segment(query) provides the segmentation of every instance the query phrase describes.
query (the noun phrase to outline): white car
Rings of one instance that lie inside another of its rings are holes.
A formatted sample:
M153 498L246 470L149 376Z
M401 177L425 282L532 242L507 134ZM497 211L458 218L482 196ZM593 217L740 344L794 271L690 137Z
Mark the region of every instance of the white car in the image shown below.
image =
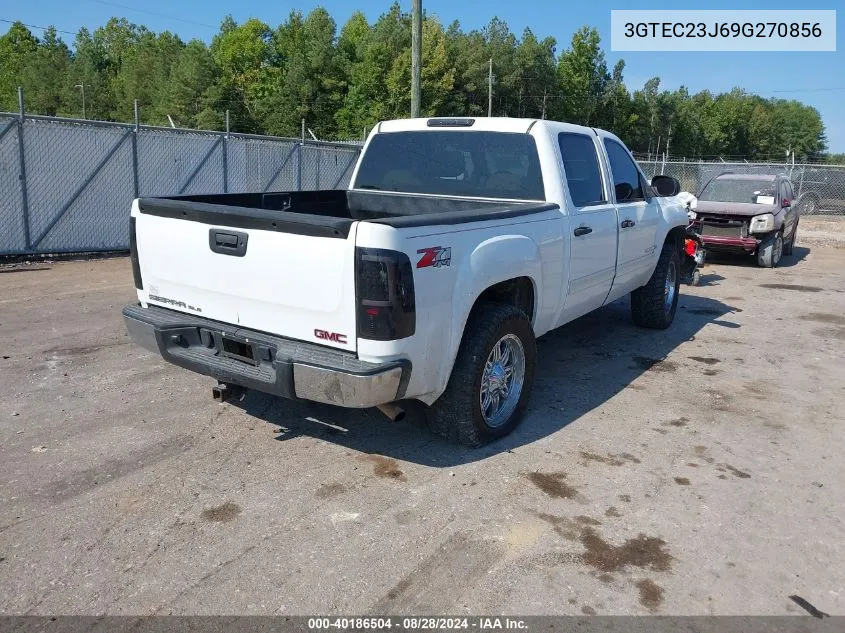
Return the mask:
M551 121L501 118L431 118L381 122L369 136L347 190L157 197L134 200L131 213L131 256L139 303L123 309L126 326L133 339L176 365L217 378L219 395L229 386L348 407L375 407L396 417L400 401L417 400L427 405L432 430L467 445L478 445L509 433L521 420L528 404L536 367L536 337L630 293L634 323L651 328L667 328L673 321L678 301L681 245L688 220L685 206L674 197L681 189L676 179L658 175L649 184L624 144L610 132Z

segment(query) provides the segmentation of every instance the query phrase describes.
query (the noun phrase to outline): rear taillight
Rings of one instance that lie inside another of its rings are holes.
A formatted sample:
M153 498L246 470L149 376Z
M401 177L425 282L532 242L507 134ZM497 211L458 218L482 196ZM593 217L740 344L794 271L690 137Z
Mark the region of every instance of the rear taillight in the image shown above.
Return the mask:
M142 289L143 287L137 248L136 233L136 217L130 217L130 237L129 241L130 255L130 259L132 267L134 281L136 289Z
M357 334L359 338L374 340L395 340L413 335L415 331L415 293L412 267L408 256L401 252L380 249L356 248L356 259Z
M694 240L690 239L685 239L685 251L688 256L693 256L696 251L696 244Z

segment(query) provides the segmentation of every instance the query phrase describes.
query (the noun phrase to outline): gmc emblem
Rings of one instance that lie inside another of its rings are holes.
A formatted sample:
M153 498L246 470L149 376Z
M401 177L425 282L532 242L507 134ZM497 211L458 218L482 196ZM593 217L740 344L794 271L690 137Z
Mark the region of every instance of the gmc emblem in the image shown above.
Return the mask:
M333 332L329 332L325 330L319 329L314 329L314 336L318 339L329 341L341 344L347 344L347 336L342 334Z

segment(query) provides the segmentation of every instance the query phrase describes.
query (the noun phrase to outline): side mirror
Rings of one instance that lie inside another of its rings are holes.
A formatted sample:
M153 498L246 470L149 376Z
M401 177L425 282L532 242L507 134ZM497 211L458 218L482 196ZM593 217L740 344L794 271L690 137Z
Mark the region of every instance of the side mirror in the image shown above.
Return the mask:
M679 181L673 177L664 175L657 175L652 178L651 185L660 197L677 195L681 191L681 187Z
M615 185L615 196L617 201L620 202L627 201L632 195L634 191L632 186L628 182L623 182Z

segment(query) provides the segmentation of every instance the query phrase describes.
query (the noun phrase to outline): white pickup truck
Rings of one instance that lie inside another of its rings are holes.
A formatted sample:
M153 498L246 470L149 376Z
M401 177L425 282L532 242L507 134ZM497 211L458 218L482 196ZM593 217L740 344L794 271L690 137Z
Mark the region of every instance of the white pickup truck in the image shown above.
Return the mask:
M369 136L347 190L139 198L131 209L131 258L139 303L122 310L131 338L174 364L218 379L217 396L223 398L230 387L255 389L275 395L357 408L376 407L397 418L403 401L423 402L433 431L464 444L479 445L513 431L525 413L534 379L537 352L535 338L630 292L633 322L649 328L666 328L673 322L678 300L681 244L688 219L685 207L673 197L681 190L677 180L659 175L649 183L620 139L601 130L544 120L496 118L432 118L381 122Z

